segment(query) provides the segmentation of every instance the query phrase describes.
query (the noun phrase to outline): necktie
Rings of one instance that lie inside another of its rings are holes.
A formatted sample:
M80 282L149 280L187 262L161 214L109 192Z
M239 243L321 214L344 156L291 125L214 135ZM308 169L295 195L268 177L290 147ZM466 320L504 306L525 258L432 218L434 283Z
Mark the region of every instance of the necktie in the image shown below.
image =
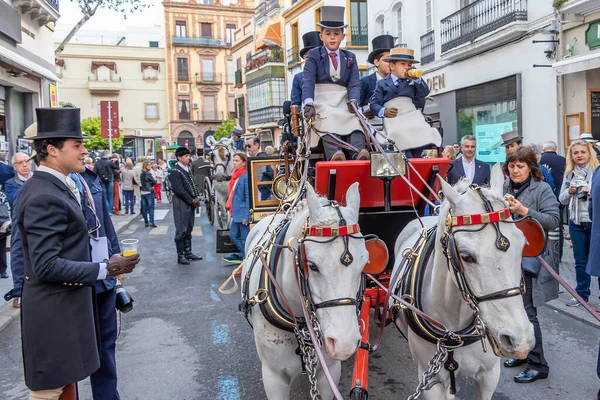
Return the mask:
M77 185L73 179L69 176L66 177L66 182L67 186L69 189L73 194L77 200L80 205L81 203L81 199L79 191Z
M333 66L336 71L338 70L338 63L337 56L336 52L330 52L329 55L331 59Z

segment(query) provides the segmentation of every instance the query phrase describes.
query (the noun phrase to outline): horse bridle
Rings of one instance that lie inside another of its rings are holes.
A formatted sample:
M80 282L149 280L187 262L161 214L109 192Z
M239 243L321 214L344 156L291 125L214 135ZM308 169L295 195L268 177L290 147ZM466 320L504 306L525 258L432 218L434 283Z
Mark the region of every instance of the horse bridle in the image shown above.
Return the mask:
M450 212L446 218L444 235L441 240L443 251L448 260L449 268L451 267L464 300L472 307L477 308L479 303L489 301L513 297L524 294L525 290L524 280L522 276L520 286L501 290L487 295L479 296L474 294L469 285L464 274L464 265L454 238L456 234L462 232L478 232L484 229L487 225L492 224L496 231L496 247L500 250L506 252L510 246L510 242L507 237L502 234L499 225L500 222L511 222L506 220L511 216L509 208L503 209L495 212L491 203L484 194L479 186L471 186L471 189L475 191L481 198L487 212L482 214L465 215L453 217ZM479 228L474 230L465 229L453 230L454 227L461 226L468 226L471 225L483 225Z
M357 235L360 231L359 224L347 225L345 218L342 215L339 205L336 201L330 201L326 206L332 207L338 214L340 226L334 227L326 227L308 226L308 220L303 230L303 237L300 241L300 245L297 254L297 268L301 286L302 294L310 308L315 311L319 309L336 307L341 306L358 306L360 296L358 292L356 298L340 298L327 300L319 303L314 302L308 281L309 271L314 264L309 264L306 255L305 243L310 242L322 244L328 244L341 237L344 243L344 250L340 258L340 262L347 267L353 262L354 258L348 248L349 238L366 240L370 239L376 235ZM312 237L329 237L330 239L322 241L312 239Z
M231 154L228 147L222 144L217 144L213 149L210 156L211 161L213 165L213 171L216 172L216 171L219 166L223 168L225 177L223 181L227 181L231 180L231 175L227 175L227 166L229 163L231 159ZM214 153L218 148L222 148L225 150L226 156L226 162L224 163L222 162L214 164Z

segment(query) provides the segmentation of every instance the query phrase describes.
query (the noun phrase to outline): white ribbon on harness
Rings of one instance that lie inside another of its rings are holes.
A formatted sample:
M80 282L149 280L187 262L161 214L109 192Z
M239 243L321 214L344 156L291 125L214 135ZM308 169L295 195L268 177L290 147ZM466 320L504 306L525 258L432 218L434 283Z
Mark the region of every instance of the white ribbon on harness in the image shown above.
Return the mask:
M395 142L396 146L401 150L416 148L430 144L434 144L439 147L443 141L437 129L431 127L425 120L421 112L416 109L411 98L402 96L391 99L383 105L387 108L394 107L398 109L398 113L396 117L392 118L384 118L384 130L387 134L387 138Z

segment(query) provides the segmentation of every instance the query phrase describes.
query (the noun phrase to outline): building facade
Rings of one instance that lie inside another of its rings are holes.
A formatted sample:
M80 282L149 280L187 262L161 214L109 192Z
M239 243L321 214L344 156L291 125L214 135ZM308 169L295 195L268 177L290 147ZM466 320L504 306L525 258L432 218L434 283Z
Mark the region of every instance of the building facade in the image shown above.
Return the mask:
M35 108L57 106L56 83L58 79L54 72L53 30L55 21L59 18L59 0L0 0L0 151L8 151L12 154L17 149L17 139L23 136L24 129L35 121Z
M478 137L478 158L490 162L504 161L504 150L501 146L501 133L516 129L523 136L526 143L558 139L558 127L556 79L550 67L556 56L556 45L552 43L532 43L539 40L549 41L556 40L558 31L552 2L519 0L460 0L453 1L431 0L395 0L388 4L369 2L369 15L373 18L368 30L371 37L383 33L399 36L399 42L415 50L435 101L427 103L425 112L441 119L444 131L444 144L458 142L462 136L469 134Z
M368 6L367 0L333 0L329 1L305 0L284 0L285 9L282 14L285 22L285 36L287 83L287 96L290 96L293 76L302 70L303 61L300 57L299 52L303 46L302 35L310 31L320 30L316 23L320 21L320 9L323 5L332 6L342 6L346 8L346 22L349 26L345 29L346 37L340 47L353 52L356 56L361 77L368 73L369 67L367 60L369 45L373 36L369 36L369 23L370 13L369 8L372 4L379 8L387 8L389 2L379 1L371 1Z
M253 1L249 0L240 0L235 4L223 3L218 0L205 0L201 2L192 1L164 2L166 54L169 142L185 145L186 140L191 150L203 146L203 135L228 118L236 118L235 93L235 66L231 51L235 31L254 15Z
M553 69L557 76L558 82L559 104L559 143L566 147L582 133L587 132L592 133L596 139L600 141L600 2L591 0L566 1L559 10L561 23L560 50L558 61L553 65Z
M124 139L123 146L118 152L127 156L134 157L142 156L155 157L155 139L168 138L168 123L165 60L164 48L84 44L67 44L56 61L57 72L60 78L58 89L61 103L68 102L80 107L82 119L90 117L100 117L100 102L105 101L117 102L119 111L119 128Z
M254 39L254 28L253 19L250 19L242 26L235 31L232 48L232 55L235 65L235 91L236 123L244 129L248 129L247 96L245 71L246 61L251 58L255 48Z

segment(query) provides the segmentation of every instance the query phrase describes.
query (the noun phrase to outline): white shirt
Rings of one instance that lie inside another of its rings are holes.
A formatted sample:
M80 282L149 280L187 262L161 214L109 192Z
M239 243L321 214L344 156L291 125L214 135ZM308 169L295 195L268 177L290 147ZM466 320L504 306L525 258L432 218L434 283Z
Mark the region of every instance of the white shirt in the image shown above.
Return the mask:
M40 165L36 170L40 172L45 172L50 174L57 178L62 182L63 182L68 189L71 190L71 188L67 182L67 176L58 171L43 165ZM99 269L98 271L97 280L102 280L106 279L107 275L107 263L99 263ZM78 200L79 204L81 204L81 200L79 197ZM79 195L78 189L76 197L80 196ZM70 177L69 179L74 183Z
M386 78L384 77L383 77L376 72L375 75L376 73L376 80L378 81Z
M472 184L473 182L474 177L475 173L475 160L474 156L470 163L463 157L461 156L463 168L465 173L465 177L469 180L469 184Z
M189 172L189 167L186 166L179 162L177 164L185 171L189 173L190 171Z

